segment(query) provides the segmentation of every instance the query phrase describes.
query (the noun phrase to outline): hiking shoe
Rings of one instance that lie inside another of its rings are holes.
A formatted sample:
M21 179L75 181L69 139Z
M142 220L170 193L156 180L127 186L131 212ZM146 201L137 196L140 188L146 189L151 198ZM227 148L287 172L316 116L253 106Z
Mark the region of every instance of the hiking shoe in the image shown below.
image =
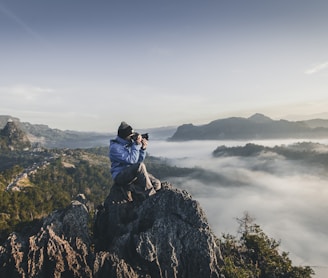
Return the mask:
M156 194L156 190L153 188L147 190L147 194L148 196L152 196L152 195Z
M128 201L131 202L133 201L132 194L130 190L126 192L127 198Z
M159 191L162 187L161 188L161 183L157 183L154 185L154 189L157 191Z

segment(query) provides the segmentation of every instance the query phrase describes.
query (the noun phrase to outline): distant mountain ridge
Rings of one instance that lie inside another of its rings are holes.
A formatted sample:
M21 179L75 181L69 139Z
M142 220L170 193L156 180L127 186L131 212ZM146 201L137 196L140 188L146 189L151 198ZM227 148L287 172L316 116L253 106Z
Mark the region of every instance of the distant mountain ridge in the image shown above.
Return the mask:
M314 119L303 121L274 120L262 114L257 113L248 118L234 117L215 120L207 124L198 126L191 124L185 124L178 127L171 126L138 130L141 133L150 132L150 140L166 140L175 141L198 140L232 140L265 139L296 138L328 138L328 120L324 119ZM69 130L64 131L51 128L47 125L41 124L33 124L26 122L21 122L19 118L6 115L0 115L0 131L4 128L8 121L14 122L27 136L31 144L38 145L47 148L86 148L102 146L108 146L110 138L116 136L116 133L84 132Z
M116 136L116 132L84 132L69 130L62 131L64 130L50 128L48 125L40 124L33 124L26 122L21 122L19 118L8 115L0 115L0 130L4 128L8 121L12 121L26 133L31 143L40 145L46 148L86 148L102 146L108 146L110 138ZM150 140L165 140L171 136L176 131L176 126L167 126L169 127L164 127L144 129L136 130L140 133L149 133L150 137Z
M317 119L305 121L299 121L295 122L284 120L274 120L262 114L257 113L248 118L234 117L216 120L204 125L196 126L192 124L185 124L178 127L176 133L169 139L172 141L199 140L232 140L255 139L271 139L294 138L328 138L328 120L321 119Z
M51 128L47 125L41 124L33 124L26 122L21 122L19 118L6 115L0 115L0 131L5 127L8 121L14 123L24 132L25 132L29 140L33 144L37 144L42 146L46 148L86 148L98 146L105 146L108 142L111 135L110 133L87 132L83 132L67 130L63 131L59 129L55 129Z

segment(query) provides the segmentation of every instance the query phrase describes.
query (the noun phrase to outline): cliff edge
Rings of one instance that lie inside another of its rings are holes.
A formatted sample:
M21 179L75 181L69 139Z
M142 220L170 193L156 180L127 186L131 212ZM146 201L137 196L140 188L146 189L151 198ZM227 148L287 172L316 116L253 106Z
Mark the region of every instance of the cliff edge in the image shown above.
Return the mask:
M185 191L178 190L169 184L162 184L162 189L154 195L141 202L127 202L110 193L103 205L99 207L95 217L94 228L94 234L90 235L88 225L90 218L86 199L81 195L64 210L56 211L51 214L31 230L23 234L12 233L0 249L0 277L220 277L219 268L220 250L215 237L209 226L205 215L199 204Z

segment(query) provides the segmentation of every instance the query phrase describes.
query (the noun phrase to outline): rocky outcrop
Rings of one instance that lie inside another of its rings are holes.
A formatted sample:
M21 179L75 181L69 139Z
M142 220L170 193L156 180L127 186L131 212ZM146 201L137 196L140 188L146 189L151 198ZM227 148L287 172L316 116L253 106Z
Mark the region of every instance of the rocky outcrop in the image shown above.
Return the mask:
M0 130L1 147L4 149L17 150L22 150L27 149L31 147L31 144L25 132L21 130L17 123L9 119L4 129Z
M174 188L169 184L162 184L162 189L150 197L142 201L127 202L124 198L120 198L113 190L102 206L98 208L94 228L94 237L90 236L88 228L89 214L86 204L86 200L80 196L78 200L73 201L70 206L63 210L54 212L42 221L34 232L25 235L11 234L4 245L0 247L0 277L220 277L219 268L220 252L216 239L209 226L205 215L199 204L186 192Z
M34 234L20 235L15 233L11 234L0 250L0 277L92 277L92 270L93 254L90 252L91 240L88 234L88 211L85 205L85 199L81 197L72 202L70 206L63 210L54 212L46 218Z

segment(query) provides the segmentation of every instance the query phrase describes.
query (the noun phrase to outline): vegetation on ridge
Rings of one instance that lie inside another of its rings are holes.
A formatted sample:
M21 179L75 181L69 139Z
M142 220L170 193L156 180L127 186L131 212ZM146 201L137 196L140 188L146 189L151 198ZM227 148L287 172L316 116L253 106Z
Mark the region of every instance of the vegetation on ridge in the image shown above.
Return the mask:
M280 243L274 239L268 237L262 230L259 225L255 224L249 214L246 212L242 219L237 219L240 225L238 233L239 233L240 237L233 236L229 234L224 234L222 238L218 240L218 244L220 245L223 259L223 266L221 270L225 277L234 278L253 278L283 277L290 278L307 278L314 274L314 271L308 266L293 266L291 261L288 256L288 253L282 252L280 255L279 248Z
M97 206L102 203L108 194L113 183L111 177L109 169L109 160L107 156L108 149L107 146L87 149L77 149L73 150L67 149L58 149L37 151L1 151L0 172L0 242L4 240L10 232L19 230L23 226L28 223L41 218L47 215L54 210L66 207L77 194L83 193L86 197L91 207ZM169 166L159 159L152 157L148 157L146 161L149 170L160 178L164 178L169 175L178 176L190 173L192 169L185 169Z

